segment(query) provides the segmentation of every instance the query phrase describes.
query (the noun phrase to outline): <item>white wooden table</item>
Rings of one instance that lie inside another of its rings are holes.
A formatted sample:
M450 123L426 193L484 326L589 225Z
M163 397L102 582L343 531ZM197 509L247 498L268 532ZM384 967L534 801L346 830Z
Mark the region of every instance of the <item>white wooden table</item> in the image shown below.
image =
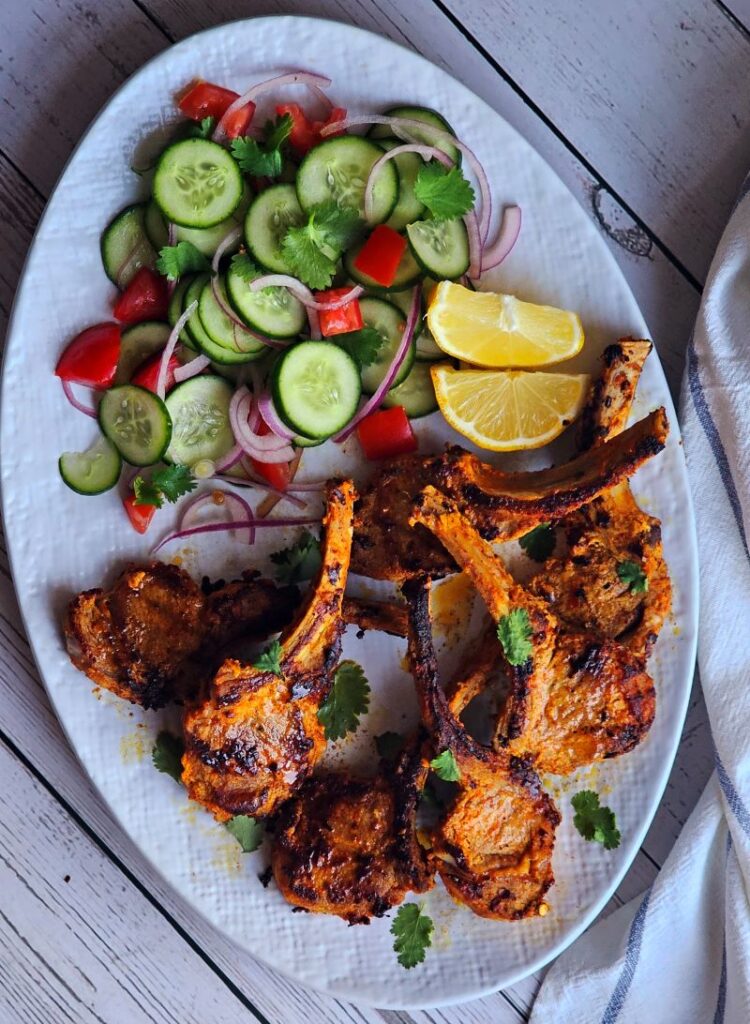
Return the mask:
M190 33L231 19L271 13L306 13L352 22L405 44L445 67L496 108L531 141L572 190L604 235L641 305L676 395L689 334L710 260L741 179L750 165L750 0L369 0L8 0L0 8L0 330L4 329L27 247L42 209L69 153L94 114L121 82L147 59ZM0 1022L31 1024L139 1024L143 1022L308 1024L312 1021L418 1024L509 1024L527 1019L540 975L487 999L445 1010L409 1014L361 1009L300 989L235 949L175 896L141 857L110 816L80 768L50 708L29 651L2 546L0 563ZM704 707L696 686L678 757L659 813L633 866L605 913L631 898L652 881L711 771L711 749Z

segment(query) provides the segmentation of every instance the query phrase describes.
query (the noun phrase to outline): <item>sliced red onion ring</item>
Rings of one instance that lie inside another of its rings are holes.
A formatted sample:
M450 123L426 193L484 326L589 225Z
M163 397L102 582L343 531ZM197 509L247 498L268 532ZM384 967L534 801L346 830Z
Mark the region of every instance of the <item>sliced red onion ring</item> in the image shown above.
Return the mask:
M421 288L417 285L413 290L411 305L402 337L393 359L383 379L375 392L358 411L346 427L332 438L335 442L341 443L349 437L363 419L371 412L378 408L387 392L390 388L405 358L411 344L421 307Z
M402 154L409 153L417 154L425 160L435 159L445 166L452 167L454 163L447 154L435 147L413 143L408 143L396 147L386 152L372 165L366 185L364 196L364 212L366 221L371 221L373 214L373 202L375 182L380 171L386 162Z
M225 315L232 321L234 342L238 351L243 352L252 351L254 346L247 347L246 340L251 339L261 342L271 348L284 349L289 343L270 338L251 329L240 319L226 300L219 286L219 277L214 274L211 279L211 288L215 299Z
M286 500L297 507L303 509L307 507L307 502L292 493L289 489L282 491L259 479L251 474L246 478L229 475L221 473L217 473L217 478L234 486L248 489L257 488L279 497L282 500Z
M320 518L304 517L289 517L270 519L248 517L248 519L232 520L216 523L207 523L183 530L172 531L168 534L151 549L151 554L155 554L167 544L174 540L202 533L219 532L224 532L242 529L270 527L286 527L302 525L306 526L320 524Z
M482 271L493 269L502 263L512 250L519 236L522 224L522 213L521 208L515 205L511 205L504 208L500 226L497 237L491 245L484 249L482 256Z
M215 463L215 470L218 476L235 466L242 458L244 453L242 448L239 444L235 444L235 446L224 456Z
M413 118L390 117L383 115L358 115L351 116L323 127L320 133L322 138L344 131L353 126L369 124L381 124L388 125L396 135L412 142L420 142L414 135L415 130L424 133L426 129L436 141L444 140L455 146L466 158L475 176L480 190L481 208L479 223L480 240L484 243L488 234L491 212L491 197L488 179L482 165L472 150L464 143L449 132Z
M246 454L257 461L265 463L289 462L294 456L294 449L283 439L271 434L260 436L250 427L248 419L253 403L252 395L245 386L237 390L230 403L229 410L230 423L237 442Z
M200 355L186 363L175 369L174 374L174 379L177 384L199 374L210 365L210 358L204 355Z
M271 431L279 437L289 441L293 441L295 437L295 433L287 427L278 414L276 410L270 393L264 391L257 400L257 406L262 418Z
M469 256L470 260L467 275L469 278L474 280L479 278L482 272L483 266L483 257L480 233L477 217L473 210L465 215L464 220L467 230L469 246Z
M212 259L211 269L213 274L218 274L220 262L226 252L242 238L243 230L241 226L237 226L228 232L221 241L216 250Z
M317 85L310 85L309 87L311 91L320 101L324 106L328 115L334 108L334 104L322 89Z
M93 418L97 419L97 411L92 407L86 405L78 400L73 392L72 385L67 380L62 380L62 389L67 399L72 406L79 411Z
M312 292L302 281L289 275L277 274L267 274L255 279L250 284L250 290L255 292L267 287L285 287L290 291L309 309L313 309L317 311L330 311L339 309L348 303L357 299L364 293L364 287L360 285L353 286L345 295L334 301L328 302L320 302L316 300Z
M280 88L287 85L298 84L314 87L327 87L331 85L331 79L326 76L314 72L298 71L279 75L254 85L250 88L229 106L215 128L213 134L213 141L221 141L225 135L225 124L234 112L246 106L262 93Z
M198 303L195 299L185 310L179 318L172 329L162 354L157 380L156 391L157 396L163 400L165 396L169 362L175 350L182 330L197 308Z
M246 517L249 521L255 517L254 511L248 502L240 496L222 489L214 489L202 493L194 498L184 508L178 524L177 530L189 528L196 512L205 505L210 503L217 507L227 507L231 513L230 518L235 519ZM247 533L247 542L250 546L255 540L255 527L249 527ZM222 502L217 502L215 496L219 492L223 497Z

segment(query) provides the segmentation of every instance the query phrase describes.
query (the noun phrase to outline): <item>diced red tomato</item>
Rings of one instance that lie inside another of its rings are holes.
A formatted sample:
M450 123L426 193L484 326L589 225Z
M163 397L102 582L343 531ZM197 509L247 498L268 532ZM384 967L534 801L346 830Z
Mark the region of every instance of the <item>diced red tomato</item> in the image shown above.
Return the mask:
M166 319L169 302L168 284L165 278L144 266L139 269L118 299L113 309L114 317L122 323L131 324L152 319Z
M63 380L99 390L105 390L113 383L120 354L121 336L119 324L103 323L87 328L76 336L65 349L56 366L55 374Z
M210 117L220 120L233 102L239 98L239 94L233 91L208 82L198 82L183 95L178 104L180 110L188 117L197 121ZM251 102L233 113L224 127L228 137L233 138L247 133L255 111L255 104Z
M418 442L403 407L396 406L391 408L378 410L365 418L357 427L357 434L362 448L366 457L371 460L379 460L418 450Z
M407 245L406 239L392 228L384 224L380 224L375 227L355 259L354 264L357 269L385 287L390 287L394 282L397 270Z
M123 506L134 529L140 534L144 534L148 529L156 511L155 505L140 505L135 503L135 494L131 491L123 500Z
M291 477L291 467L289 463L264 463L250 458L250 462L255 473L277 490L284 491L290 483ZM271 432L266 423L261 420L257 429L257 432L261 437Z
M152 392L156 393L159 371L163 353L159 352L145 360L136 371L132 378L131 383L138 385ZM173 354L168 361L165 389L166 393L175 385L174 372L181 365L180 360Z
M277 105L276 112L279 117L289 114L292 119L292 128L289 138L292 149L301 157L321 141L320 133L323 128L346 118L346 109L335 107L326 119L319 121L309 119L298 103ZM338 131L333 133L330 137L343 133Z
M327 337L359 330L364 326L359 302L356 298L337 309L319 312L319 322L322 335ZM348 293L351 288L339 288L315 293L315 298L320 302L334 302Z

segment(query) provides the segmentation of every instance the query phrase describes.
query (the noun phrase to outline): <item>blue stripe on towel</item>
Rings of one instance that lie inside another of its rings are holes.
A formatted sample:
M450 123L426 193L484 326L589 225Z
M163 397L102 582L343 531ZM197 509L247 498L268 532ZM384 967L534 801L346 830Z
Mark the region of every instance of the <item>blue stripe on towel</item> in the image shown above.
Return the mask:
M722 958L718 991L716 1008L713 1020L713 1024L724 1024L726 1001L727 971L726 930L726 906L725 908L725 917L724 934L722 948ZM731 832L728 831L727 835L726 850L726 858L727 862L732 846L732 839Z
M636 970L640 955L644 926L651 893L650 887L646 892L631 925L626 947L624 964L616 986L602 1018L601 1024L615 1024L621 1012Z
M744 524L741 505L724 446L715 424L706 400L699 374L698 357L692 337L688 349L688 378L690 391L699 420L703 428L712 451L733 512L745 551L750 560L750 554Z
M727 803L735 816L746 836L750 839L750 814L727 772L719 756L718 751L714 751L715 764L719 781Z

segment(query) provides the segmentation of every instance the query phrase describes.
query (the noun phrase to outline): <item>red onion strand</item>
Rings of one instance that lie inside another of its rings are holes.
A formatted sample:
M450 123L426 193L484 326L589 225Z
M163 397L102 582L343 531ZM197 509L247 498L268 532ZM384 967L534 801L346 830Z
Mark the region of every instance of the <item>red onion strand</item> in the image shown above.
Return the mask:
M254 85L234 101L227 109L215 128L213 134L213 141L222 141L225 135L225 124L236 111L246 106L262 93L280 88L284 86L298 84L310 87L327 87L331 85L331 79L326 76L312 72L298 71L279 75Z
M489 270L501 264L506 257L510 254L519 236L522 224L522 213L521 208L515 205L511 205L504 208L498 235L493 243L485 249L482 255L482 271Z
M63 391L67 399L72 406L79 411L95 419L97 418L97 413L96 409L86 405L78 400L73 392L72 385L67 380L61 380Z
M197 308L198 303L194 300L185 310L179 318L172 329L162 354L157 380L156 391L157 396L163 400L165 396L169 362L176 348L182 330Z
M233 530L250 528L304 526L314 525L320 522L319 518L305 517L290 517L271 519L249 517L243 520L231 520L223 522L202 524L188 529L173 531L168 534L151 549L151 554L155 554L168 543L176 539L203 533L233 531Z

